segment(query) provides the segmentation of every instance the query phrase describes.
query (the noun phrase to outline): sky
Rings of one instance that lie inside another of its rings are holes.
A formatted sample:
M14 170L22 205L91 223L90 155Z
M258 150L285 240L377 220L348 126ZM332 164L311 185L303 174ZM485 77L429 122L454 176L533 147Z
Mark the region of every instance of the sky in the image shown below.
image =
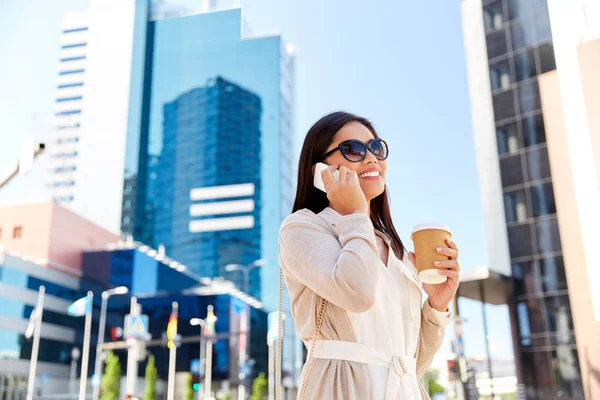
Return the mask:
M454 238L461 250L461 269L468 269L488 264L488 254L475 157L461 25L460 1L433 1L383 0L372 2L353 0L241 0L244 16L254 34L280 32L285 42L296 46L295 154L299 154L305 134L312 124L324 114L338 110L347 110L370 119L390 147L387 176L394 222L403 240L411 248L410 233L415 224L425 221L441 220L451 227ZM1 0L0 5L0 141L0 171L16 159L25 134L34 134L43 139L50 133L55 89L61 16L66 12L86 10L87 0ZM461 312L467 319L465 330L465 347L468 354L481 354L484 350L480 305L474 302L461 300ZM507 313L505 307L488 307L493 353L507 358L512 355ZM25 200L32 190L24 178L0 192L0 203ZM173 0L174 3L195 7L200 0Z

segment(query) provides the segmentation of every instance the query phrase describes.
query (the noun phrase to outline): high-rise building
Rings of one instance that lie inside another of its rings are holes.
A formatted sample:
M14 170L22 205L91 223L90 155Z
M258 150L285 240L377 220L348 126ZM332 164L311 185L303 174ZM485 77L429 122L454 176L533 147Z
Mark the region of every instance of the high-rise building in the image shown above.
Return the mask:
M594 243L600 221L600 141L598 116L600 112L600 6L597 1L579 0L566 2L554 0L462 0L464 38L471 98L474 134L486 225L491 268L511 276L513 291L509 302L518 379L527 399L592 399L600 396L600 367L598 363L600 326L600 273L594 260Z
M248 264L261 258L261 181L260 176L261 158L260 137L261 101L259 97L217 76L208 80L205 87L192 89L163 106L163 142L156 175L156 186L161 188L154 197L148 197L154 211L154 241L164 245L168 255L184 263L200 276L210 277L226 275L225 266L229 264ZM260 294L260 280L256 279L250 282L249 292L257 298ZM243 288L242 277L234 275L239 287ZM209 193L216 190L225 191L224 196Z
M138 240L158 248L164 246L166 255L186 264L191 272L210 278L223 276L262 301L268 311L277 311L279 280L277 237L281 221L291 212L294 192L292 134L294 49L285 45L279 35L249 36L239 8L219 11L194 13L180 11L157 1L149 14L151 18L135 32L132 64L137 66L138 74L132 74L125 166L122 231ZM292 378L297 375L302 364L300 340L292 334L293 345L285 346L284 371ZM287 318L287 332L294 332L292 320ZM245 268L254 267L245 277ZM215 5L203 3L209 10Z
M120 229L125 151L129 126L129 100L131 85L136 83L135 76L139 75L133 54L133 41L141 22L146 23L149 6L146 1L90 0L88 10L84 12L64 15L60 44L55 113L56 122L54 134L48 148L51 164L49 168L47 182L55 200L59 203L113 232L118 233Z

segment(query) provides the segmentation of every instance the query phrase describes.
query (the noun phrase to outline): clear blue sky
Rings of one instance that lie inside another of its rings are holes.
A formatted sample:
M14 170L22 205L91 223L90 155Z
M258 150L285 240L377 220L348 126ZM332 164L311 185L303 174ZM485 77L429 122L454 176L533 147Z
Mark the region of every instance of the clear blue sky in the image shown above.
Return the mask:
M453 229L455 238L461 249L461 262L463 270L488 263L484 226L476 168L461 28L460 1L422 1L390 0L371 2L352 0L254 0L242 2L245 17L255 34L281 32L285 41L296 46L296 153L300 148L304 135L312 123L325 113L343 108L371 119L380 133L389 143L388 180L395 223L403 239L410 245L409 234L414 223L430 220L443 220ZM60 19L63 13L86 9L87 0L1 0L0 5L0 107L0 169L17 155L24 133L38 132L51 123L56 77ZM468 319L465 336L467 353L484 352L479 305L464 301L461 309ZM490 311L490 329L498 346L497 353L508 357L511 353L507 314L503 308ZM178 4L197 5L199 0L173 0Z

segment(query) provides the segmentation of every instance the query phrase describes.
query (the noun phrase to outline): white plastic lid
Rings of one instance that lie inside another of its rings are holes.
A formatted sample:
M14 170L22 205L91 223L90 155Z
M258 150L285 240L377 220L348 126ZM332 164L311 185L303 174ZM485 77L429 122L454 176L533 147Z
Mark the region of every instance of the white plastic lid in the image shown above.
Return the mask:
M443 223L439 222L429 222L425 223L422 223L415 226L411 234L411 238L414 233L420 231L433 229L446 231L452 234L452 232L448 226Z

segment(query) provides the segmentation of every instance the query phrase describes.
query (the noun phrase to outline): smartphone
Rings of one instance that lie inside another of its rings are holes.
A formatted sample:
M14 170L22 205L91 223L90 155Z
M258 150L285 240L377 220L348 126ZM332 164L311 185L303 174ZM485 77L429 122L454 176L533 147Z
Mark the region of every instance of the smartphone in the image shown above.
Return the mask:
M315 187L322 191L326 193L325 186L324 188L324 183L321 176L322 171L323 171L331 166L328 165L320 162L321 163L317 163L315 167L314 180L313 182ZM333 175L337 182L338 179L339 181L339 170L334 170Z

